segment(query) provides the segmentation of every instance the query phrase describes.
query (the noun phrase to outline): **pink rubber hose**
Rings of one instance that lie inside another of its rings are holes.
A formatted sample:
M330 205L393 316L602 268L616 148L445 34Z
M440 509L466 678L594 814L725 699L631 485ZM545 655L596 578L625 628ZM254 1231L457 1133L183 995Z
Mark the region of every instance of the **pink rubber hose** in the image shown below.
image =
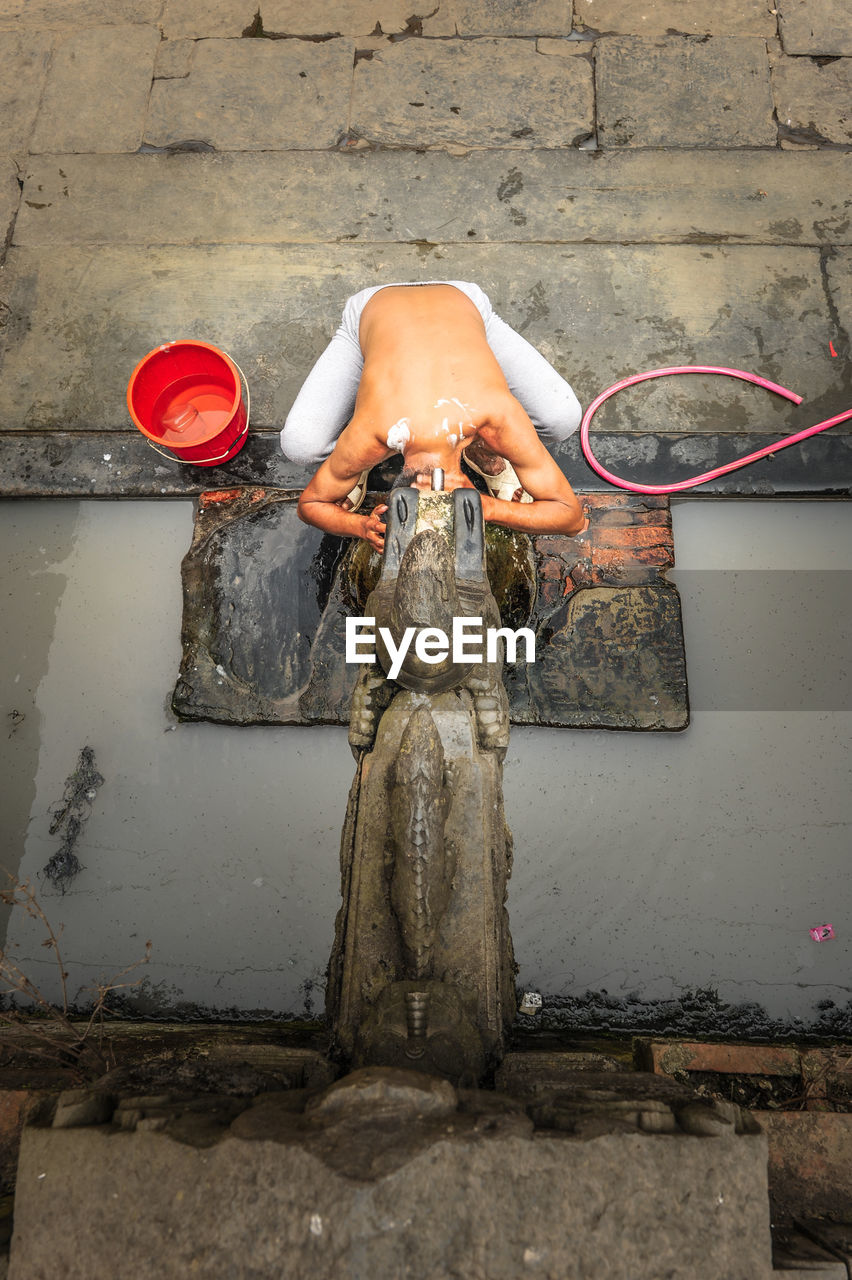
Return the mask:
M793 392L759 376L730 368L710 366L684 366L656 369L625 378L598 395L586 410L581 423L581 446L588 463L602 478L619 487L636 493L653 494L666 494L691 488L738 469L825 430L852 417L851 408L816 425L798 432L741 458L691 478L669 485L641 485L620 478L603 467L593 455L589 441L589 429L592 418L601 404L620 390L641 382L666 376L692 373L726 375L754 384L796 403L801 404L802 397Z

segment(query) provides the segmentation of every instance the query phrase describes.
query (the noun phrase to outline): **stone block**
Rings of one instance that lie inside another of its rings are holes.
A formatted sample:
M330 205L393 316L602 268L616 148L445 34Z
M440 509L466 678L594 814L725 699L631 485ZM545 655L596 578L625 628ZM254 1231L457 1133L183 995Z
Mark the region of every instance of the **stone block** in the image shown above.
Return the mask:
M626 1070L625 1064L610 1056L596 1052L582 1052L535 1050L531 1051L513 1051L506 1054L495 1073L495 1088L500 1092L516 1098L533 1098L549 1091L556 1091L569 1080L576 1081L577 1072L622 1072Z
M111 0L107 5L101 0L6 0L0 14L0 28L23 27L42 30L56 29L79 30L87 26L139 24L156 23L163 0Z
M769 65L765 42L752 37L718 37L702 40L644 39L630 36L603 40L596 43L598 136L602 146L649 147L741 147L776 146L777 138L769 76Z
M165 0L159 20L159 25L165 39L172 41L180 38L199 39L240 37L253 26L259 6L258 0Z
M383 35L388 36L405 32L413 9L411 0L324 0L307 5L298 0L264 0L261 9L264 32L300 36L334 35L356 37L366 37L375 33L378 27Z
M718 0L713 5L697 4L692 0L574 0L574 25L601 33L663 38L677 33L690 36L757 36L769 39L777 35L777 20L765 0Z
M539 54L531 43L492 39L456 42L409 40L394 44L356 63L350 127L351 134L385 146L452 147L571 147L589 136L593 129L592 67L584 57L554 58Z
M176 146L190 141L206 143L215 149L257 151L292 148L316 149L334 146L345 129L355 47L351 41L339 39L325 42L209 39L199 42L188 78L177 80L158 80L153 84L144 140L151 146Z
M471 1100L453 1114L390 1116L299 1114L285 1095L257 1101L217 1134L199 1112L194 1128L128 1132L99 1129L26 1130L19 1166L10 1280L52 1275L108 1280L124 1274L143 1280L247 1274L247 1259L256 1280L288 1275L334 1280L404 1275L419 1280L454 1274L512 1280L523 1274L571 1280L598 1274L603 1258L610 1280L720 1280L768 1280L771 1274L765 1136L725 1134L706 1138L636 1129L642 1106L661 1116L656 1099L609 1104L598 1132L592 1126L595 1103L580 1094L572 1102L586 1136L555 1130L531 1133L516 1109Z
M809 0L780 0L778 7L780 14L780 31L783 48L787 54L805 54L815 56L852 55L852 28L847 0L820 0L816 4Z
M135 152L142 140L143 125L159 34L154 26L128 25L85 28L57 41L30 146L32 152Z
M115 1109L115 1098L107 1094L84 1088L63 1091L59 1096L53 1121L53 1127L59 1129L105 1124L109 1122Z
M45 31L0 30L0 58L4 71L0 94L0 153L22 151L27 148L41 99L53 45L53 36Z
M182 78L189 75L196 45L195 40L183 39L161 41L157 49L154 70L154 77L164 79Z
M422 28L424 36L440 36L457 35L463 37L498 36L521 37L566 37L572 32L572 0L442 0L435 14L423 15Z
M598 151L562 150L470 152L464 155L388 151L224 154L164 154L32 157L26 170L24 192L15 227L16 245L98 244L301 244L409 242L423 246L471 241L471 229L476 243L532 241L566 244L668 242L762 244L850 244L852 221L844 198L848 161L839 152L749 152L748 158L722 151ZM168 74L184 74L183 52L194 49L194 41L163 42L158 51L157 74L168 50ZM9 190L17 205L18 186L10 169Z
M852 140L852 113L849 105L852 98L852 59L841 58L821 66L809 58L785 57L776 61L772 71L772 85L779 124L789 137L806 143L851 145Z
M137 246L42 246L8 251L1 293L10 310L0 389L0 420L5 430L45 427L120 429L128 424L124 394L131 371L145 353L163 341L192 332L224 348L238 359L252 387L252 425L279 429L304 379L332 335L346 296L372 282L442 278L476 280L489 294L496 309L568 378L583 404L628 373L670 365L714 363L758 371L838 413L837 364L827 344L837 329L823 286L818 249L773 247L508 244L468 246L336 245L318 254L313 246L242 246L152 247L141 255ZM709 432L745 430L786 434L792 417L787 402L729 379L692 376L634 387L609 401L594 424L599 431ZM840 250L827 265L839 308L848 283L848 251ZM814 403L801 407L801 426L814 422Z
M294 0L267 0L262 6L263 29L265 33L309 36L336 34L363 38L380 32L384 37L406 33L428 37L535 36L568 36L572 29L570 0L441 0L413 13L410 0L330 0L305 6Z
M306 1109L313 1119L319 1117L332 1121L346 1118L359 1118L363 1121L390 1121L402 1124L420 1117L445 1118L457 1111L459 1097L449 1081L415 1070L369 1067L350 1073L332 1085L316 1098L308 1101Z

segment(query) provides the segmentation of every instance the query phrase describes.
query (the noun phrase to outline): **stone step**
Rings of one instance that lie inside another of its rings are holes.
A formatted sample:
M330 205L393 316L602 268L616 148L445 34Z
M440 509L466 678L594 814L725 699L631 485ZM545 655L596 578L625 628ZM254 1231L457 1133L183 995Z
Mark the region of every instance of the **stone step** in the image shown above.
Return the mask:
M691 1102L667 1081L668 1095L644 1098L642 1078L635 1073L576 1073L560 1093L537 1129L518 1101L485 1092L461 1091L420 1073L379 1068L355 1072L318 1095L266 1094L247 1105L216 1098L189 1103L155 1097L123 1100L110 1123L78 1128L27 1128L18 1170L10 1280L51 1274L74 1280L181 1280L185 1276L312 1276L315 1280L405 1276L418 1280L453 1274L484 1280L513 1280L524 1274L574 1280L605 1273L609 1280L720 1280L769 1280L771 1273L765 1137L741 1128L734 1113Z
M799 410L761 390L720 378L663 379L615 398L595 420L598 430L702 431L761 430L781 435L848 408L829 343L844 341L835 316L852 271L852 253L841 249L824 265L816 248L696 245L404 245L268 246L124 247L120 245L18 248L8 252L4 284L5 301L11 312L0 396L2 428L116 429L127 425L125 390L130 373L145 353L163 341L200 336L230 352L242 367L251 386L253 427L280 428L308 371L329 340L347 295L375 280L464 279L477 281L490 295L496 310L568 378L583 404L628 373L670 365L717 364L750 369L790 387L807 401Z
M848 183L848 157L838 152L751 152L746 156L723 152L670 151L597 153L574 150L516 151L496 148L459 156L428 152L195 153L31 156L28 164L12 242L19 247L95 244L119 245L413 243L427 253L433 244L498 242L576 244L625 242L640 243L852 245L852 224L844 198ZM19 193L11 163L2 196L14 208Z

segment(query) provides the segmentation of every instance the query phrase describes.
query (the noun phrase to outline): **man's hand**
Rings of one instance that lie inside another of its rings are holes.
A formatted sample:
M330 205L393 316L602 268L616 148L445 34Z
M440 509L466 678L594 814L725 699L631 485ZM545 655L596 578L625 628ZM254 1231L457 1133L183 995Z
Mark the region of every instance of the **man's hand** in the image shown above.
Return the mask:
M363 516L363 532L359 535L370 544L372 548L381 554L384 546L385 523L380 518L388 508L387 504L379 504L370 513Z

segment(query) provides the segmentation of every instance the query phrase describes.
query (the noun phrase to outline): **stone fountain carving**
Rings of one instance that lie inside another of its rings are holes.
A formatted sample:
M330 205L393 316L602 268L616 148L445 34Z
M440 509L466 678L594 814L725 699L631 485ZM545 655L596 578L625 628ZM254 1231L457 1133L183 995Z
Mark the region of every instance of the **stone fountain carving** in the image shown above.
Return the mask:
M351 1065L408 1065L473 1085L500 1056L515 1007L514 962L505 903L513 847L502 809L502 763L508 741L508 704L502 680L502 660L454 663L450 654L436 663L423 662L411 645L395 680L387 678L392 659L378 629L385 626L397 647L407 628L437 628L451 636L454 617L479 618L483 629L500 627L499 611L486 576L481 502L474 489L430 494L402 488L391 496L381 576L363 611L375 621L377 659L362 667L351 702L350 741L359 764L349 798L341 848L343 897L329 969L327 1005L337 1053Z

